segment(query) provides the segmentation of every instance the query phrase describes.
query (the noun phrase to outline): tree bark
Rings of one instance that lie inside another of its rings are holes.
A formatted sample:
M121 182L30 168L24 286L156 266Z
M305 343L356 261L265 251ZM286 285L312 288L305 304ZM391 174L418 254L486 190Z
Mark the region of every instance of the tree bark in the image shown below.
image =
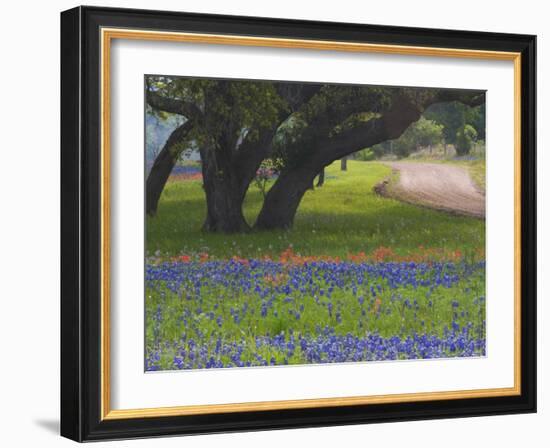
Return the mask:
M317 187L321 187L324 185L325 177L325 168L323 168L319 173L318 177L317 186Z
M341 159L341 171L347 171L347 156L346 156Z
M147 178L146 185L146 213L151 216L156 215L159 199L172 170L174 167L181 152L181 148L176 148L177 144L182 142L192 128L192 124L191 120L187 120L186 122L175 129L165 143L162 149L157 156Z
M240 176L230 156L230 152L222 149L201 149L201 155L202 163L203 185L206 197L207 213L203 226L203 230L208 232L231 233L240 233L249 231L250 227L243 216L242 206L249 183Z
M318 172L311 169L304 169L290 171L281 175L272 187L267 194L262 208L255 224L255 228L259 230L288 229L292 227L297 209L305 192L310 188L315 176Z
M244 217L242 210L242 205L244 196L237 186L233 185L230 180L224 179L209 178L204 184L207 207L207 215L203 225L203 230L208 232L231 233L244 233L249 231L250 227Z

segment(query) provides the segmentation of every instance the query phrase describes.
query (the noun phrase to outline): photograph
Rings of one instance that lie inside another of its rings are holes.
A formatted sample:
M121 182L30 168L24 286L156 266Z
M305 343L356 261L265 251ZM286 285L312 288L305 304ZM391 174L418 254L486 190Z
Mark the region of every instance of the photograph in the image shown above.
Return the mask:
M145 284L145 372L337 363L393 362L450 358L486 357L486 267L485 254L486 94L484 90L244 79L224 79L148 74L144 75L145 240L144 268Z
M80 6L61 12L61 295L61 434L71 440L84 441L380 423L537 412L536 205L536 35L515 33L386 23L320 21L269 17Z

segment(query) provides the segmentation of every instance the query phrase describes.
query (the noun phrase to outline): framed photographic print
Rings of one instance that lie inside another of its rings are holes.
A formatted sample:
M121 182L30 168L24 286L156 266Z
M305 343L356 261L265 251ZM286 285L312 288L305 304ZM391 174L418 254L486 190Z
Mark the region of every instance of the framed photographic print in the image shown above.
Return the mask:
M535 36L86 7L80 7L61 13L62 329L61 434L76 441L536 412Z

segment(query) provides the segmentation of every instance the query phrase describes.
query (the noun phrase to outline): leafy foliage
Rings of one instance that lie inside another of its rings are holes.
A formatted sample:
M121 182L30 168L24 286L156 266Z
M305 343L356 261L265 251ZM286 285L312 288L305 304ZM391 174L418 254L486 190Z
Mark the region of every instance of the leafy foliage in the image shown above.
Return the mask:
M216 149L233 150L246 137L252 139L257 138L258 130L271 124L277 119L279 111L287 106L276 92L272 82L256 81L220 80L158 76L147 76L146 81L148 91L156 94L162 97L184 102L191 105L196 111L200 112L200 118L190 116L186 118L197 120L194 129L190 134L189 138L196 141L198 146ZM166 116L165 112L155 109L155 113L162 118Z
M355 86L325 85L306 105L294 114L279 128L274 141L274 151L277 157L281 159L286 167L297 166L317 151L319 144L328 138L343 132L377 117L392 104L392 96L396 93L392 89L374 86Z
M279 159L275 159L271 158L263 161L258 169L254 178L254 183L255 185L261 193L264 199L267 193L269 183L277 176L280 170L283 162Z
M470 125L476 132L477 136L481 139L485 138L486 116L486 108L485 103L476 107L469 107L459 102L439 103L431 106L424 114L425 117L438 123L443 126L443 136L446 143L451 144L457 144L458 136L463 134L466 125Z
M473 126L467 124L461 129L457 132L455 145L458 156L464 155L469 153L475 142L477 137L477 132Z
M362 149L364 150L359 151L355 154L355 158L358 160L363 161L370 161L375 160L376 156L376 155L373 149L369 148Z
M406 157L420 147L426 147L435 145L441 142L443 138L444 126L433 121L422 117L416 122L412 123L402 135L397 139L377 145L372 148L372 152L377 158L389 153L396 155L401 158Z

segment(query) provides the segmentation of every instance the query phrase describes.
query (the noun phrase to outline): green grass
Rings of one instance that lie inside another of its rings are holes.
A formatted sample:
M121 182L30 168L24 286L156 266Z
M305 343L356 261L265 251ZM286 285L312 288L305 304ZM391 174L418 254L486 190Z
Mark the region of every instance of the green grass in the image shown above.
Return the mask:
M318 255L343 256L361 251L368 253L380 246L390 247L398 254L405 255L421 246L449 250L461 250L463 254L485 246L484 221L471 218L452 216L443 212L433 211L377 196L373 191L373 185L390 175L391 169L377 162L348 161L348 171L342 173L337 162L326 169L326 185L307 192L300 205L293 230L287 231L274 231L232 235L208 234L202 232L201 227L206 212L204 194L200 181L181 181L168 183L160 200L157 216L147 218L146 245L149 255L159 251L164 255L173 255L183 253L208 252L212 257L223 258L233 256L252 257L260 255L277 255L291 245L296 253L304 255ZM258 189L251 185L244 204L244 211L247 221L252 225L261 206L262 196ZM474 169L482 172L481 164Z
M469 172L472 179L475 184L481 191L485 192L486 184L486 162L484 158L480 159L468 161L449 161L448 163L456 164L456 165L465 167Z
M293 337L304 337L311 341L320 336L322 329L330 328L337 337L351 336L360 338L374 334L386 338L396 336L403 340L418 334L428 334L444 340L453 323L461 329L469 328L466 334L474 338L483 338L485 317L484 303L476 300L484 295L485 283L485 268L460 264L444 267L441 274L431 269L414 271L417 278L425 280L428 284L391 286L384 273L349 268L346 273L333 269L337 276L326 275L327 268L287 267L290 281L285 280L281 284L292 285L294 281L298 286L285 292L267 282L263 269L234 268L224 276L224 268L190 263L181 268L185 274L180 274L181 285L178 293L162 284L152 284L148 289L146 304L146 345L149 358L158 353L159 359L152 363L163 369L177 368L173 361L183 351L194 356L186 361L186 368L203 368L205 360L213 357L226 366L234 365L228 353L215 352L216 340L223 344L235 344L243 350L239 353L239 361L259 365L256 357L266 360L274 359L275 364L305 364L310 362L298 343L295 351L288 352L283 346L257 345L257 338L284 335L287 342ZM435 278L445 274L460 278L456 283L436 287ZM442 357L460 356L460 352L446 350ZM197 286L197 272L206 272ZM407 353L399 353L397 359L409 359ZM334 362L324 354L321 362ZM225 277L231 286L227 287L220 279ZM371 287L376 287L376 298L371 294ZM256 292L256 287L261 291L268 291L262 295ZM345 360L354 360L350 353ZM411 275L412 269L403 268Z
M375 274L368 275L365 284L357 285L354 270L339 277L344 287L335 287L330 297L318 295L320 290L327 291L334 284L317 276L313 285L306 285L303 294L297 288L290 293L284 293L264 279L265 272L252 269L253 273L246 278L254 284L270 290L268 297L277 297L265 318L261 318L259 309L262 299L250 288L246 290L238 282L239 276L226 276L233 283L231 289L206 279L201 283L200 294L192 279L182 283L179 295L164 286L149 289L150 298L147 302L147 314L153 316L158 305L162 304L164 324L160 335L162 340L174 340L185 331L205 332L210 336L219 331L218 324L207 315L218 313L225 317L223 335L229 339L238 339L244 334L250 337L260 334L278 334L299 327L302 333L314 334L316 326L333 328L338 335L357 334L366 331L375 332L385 337L403 333L409 334L427 331L442 337L446 325L453 320L452 301L459 297L468 314L455 319L463 326L481 311L479 304L473 304L475 299L485 294L485 269L472 269L470 265L457 264L449 273L458 275L461 280L449 287L433 287L434 270L428 270L417 277L429 280L430 286L416 286L406 285L395 288L390 287L387 280ZM245 306L249 308L238 325L231 318L230 309L241 310ZM372 296L369 287L376 284L382 285L381 291L377 293L378 305ZM290 273L294 270L301 272L293 278L303 277L307 267L286 267ZM299 321L288 315L299 311L299 304L307 304L301 313ZM418 301L418 307L407 308L403 302L408 298ZM155 321L148 321L147 335L152 339ZM180 319L181 315L198 317L185 323ZM330 314L325 306L330 301L334 306L334 311ZM367 297L363 305L357 301L358 296ZM287 303L284 299L290 295L292 300ZM337 311L342 314L341 319L336 318ZM199 265L197 269L209 269ZM286 284L286 275L281 284ZM195 308L200 308L201 312L197 313ZM315 302L315 296L321 299ZM351 292L354 286L356 293ZM319 269L314 272L323 272Z

